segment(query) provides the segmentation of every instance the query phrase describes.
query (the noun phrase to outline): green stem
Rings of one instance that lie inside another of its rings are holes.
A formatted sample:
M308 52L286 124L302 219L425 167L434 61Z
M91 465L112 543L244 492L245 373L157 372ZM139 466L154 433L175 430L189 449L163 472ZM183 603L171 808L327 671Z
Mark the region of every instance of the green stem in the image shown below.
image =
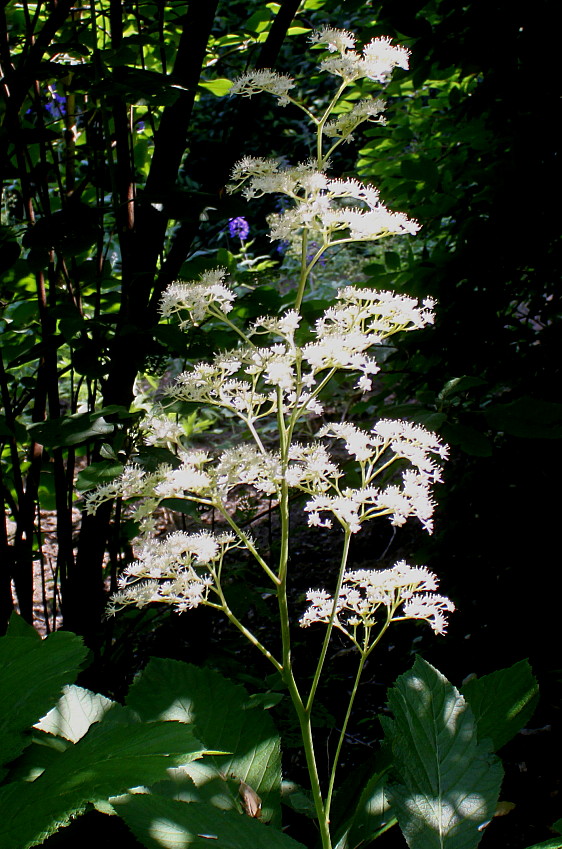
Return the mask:
M347 728L360 681L367 655L362 651L358 668L343 724L340 733L331 771L326 799L325 808L326 817L329 818L331 804L335 780L336 771Z
M300 711L293 700L299 720L303 744L311 785L311 792L318 820L322 849L332 849L332 845L329 824L328 814L323 801L319 780L315 755L310 718L310 714L306 711L302 709L302 701Z
M349 552L351 533L349 529L345 528L344 542L337 584L334 593L334 602L330 619L327 625L326 632L318 662L311 687L306 705L306 711L310 714L318 685L325 660L334 624L337 608L337 602L343 581L343 577L347 563Z
M301 242L301 260L299 281L295 303L295 310L299 313L301 307L309 271L306 260L307 255L308 233L308 229L304 228L302 233Z
M222 310L217 309L210 305L208 309L208 314L214 317L224 323L237 333L240 337L249 347L254 348L256 347L246 334L232 322Z
M338 742L331 770L328 790L326 798L326 817L329 818L337 768L341 751L352 711L355 699L366 660L378 643L389 626L392 616L387 616L387 620L374 641L369 645L370 628L366 631L363 649L361 655L356 676L347 709L338 740Z
M277 595L282 646L282 677L287 687L299 722L310 782L311 792L317 816L321 838L322 849L332 849L329 827L325 813L316 760L310 720L310 711L306 709L293 674L291 655L291 645L290 622L287 593L290 521L289 512L289 488L285 479L288 462L288 455L292 432L291 423L286 424L282 411L282 391L277 389L277 417L283 478L279 502L281 529Z
M270 661L278 672L283 673L283 666L259 640L255 636L252 632L243 625L234 614L229 607L219 586L217 589L222 602L222 609L229 620L248 640L253 645Z
M323 157L322 153L323 129L326 122L339 99L348 85L348 83L343 81L324 113L322 117L318 122L317 131L317 166L320 171L326 166L327 156Z
M221 514L241 541L254 557L265 572L275 585L279 586L279 580L277 576L271 569L266 562L261 556L253 544L251 540L237 524L232 518L228 512L220 502L212 504Z
M240 416L247 426L261 454L264 455L267 453L258 433L257 432L251 420L247 418Z

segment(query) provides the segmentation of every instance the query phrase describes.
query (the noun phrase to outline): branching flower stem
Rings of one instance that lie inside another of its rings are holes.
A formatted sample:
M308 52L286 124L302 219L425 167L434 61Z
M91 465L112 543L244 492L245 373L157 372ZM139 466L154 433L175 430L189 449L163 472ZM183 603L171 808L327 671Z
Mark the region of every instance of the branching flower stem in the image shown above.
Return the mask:
M325 111L320 120L315 120L317 127L317 166L319 170L323 170L327 163L330 151L326 156L323 156L322 148L323 136L323 129L326 122L330 116L335 106L343 93L350 83L344 80L337 90L332 100Z
M223 593L220 583L217 584L216 590L221 600L221 606L216 605L222 610L229 620L246 638L253 645L268 659L279 673L283 674L283 666L249 629L237 618L230 608Z
M243 340L245 344L252 348L256 347L249 337L245 334L243 330L230 320L226 314L221 310L212 306L209 307L209 314L224 323L234 331Z
M388 611L386 621L373 642L369 644L370 634L370 629L365 628L364 641L363 645L360 649L360 658L357 671L344 720L341 728L330 774L329 783L325 805L325 816L329 820L330 811L334 788L336 773L340 755L358 689L366 661L371 653L379 642L389 626L392 619L392 612Z
M280 547L277 597L280 621L280 629L282 644L282 677L287 688L299 723L311 786L311 792L318 820L323 849L332 849L329 825L325 812L313 741L310 709L305 706L293 673L291 650L290 620L287 591L287 582L289 551L290 523L289 500L289 489L285 476L288 465L288 454L295 422L291 416L288 425L283 416L282 391L278 388L277 417L281 459L284 478L281 485L280 502L281 538Z
M228 512L222 503L218 502L213 502L213 506L217 509L230 526L236 535L244 544L248 550L254 557L264 571L276 586L279 586L280 582L279 578L271 569L266 562L261 556L255 547L252 541L238 525Z
M304 228L302 232L301 239L301 251L300 272L294 309L299 312L301 307L310 270L307 266L308 229Z
M326 657L337 611L337 602L341 588L348 558L351 535L349 527L344 527L344 539L339 572L338 579L334 593L334 602L330 619L327 624L326 631L321 651L306 704L306 712L310 715L322 671Z

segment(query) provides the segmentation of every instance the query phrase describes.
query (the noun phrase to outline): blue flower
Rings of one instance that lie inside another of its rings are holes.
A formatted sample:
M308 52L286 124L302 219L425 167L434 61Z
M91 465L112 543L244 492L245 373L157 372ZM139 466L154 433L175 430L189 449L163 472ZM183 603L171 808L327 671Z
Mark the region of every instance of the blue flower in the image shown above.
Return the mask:
M56 85L53 84L48 87L49 89L50 98L45 105L45 109L50 116L55 120L65 116L66 114L66 97L57 92Z
M231 238L239 237L242 242L246 240L249 234L250 229L247 220L243 217L229 218L228 228Z

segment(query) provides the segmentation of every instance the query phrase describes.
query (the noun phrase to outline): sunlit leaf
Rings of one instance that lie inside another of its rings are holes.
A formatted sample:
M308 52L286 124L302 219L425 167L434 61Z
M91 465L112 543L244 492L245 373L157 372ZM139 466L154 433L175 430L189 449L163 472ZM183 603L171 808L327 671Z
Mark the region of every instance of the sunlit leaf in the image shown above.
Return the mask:
M500 762L491 752L489 740L478 742L476 722L468 704L456 689L433 667L418 656L412 669L398 678L388 694L388 705L395 718L382 717L381 721L393 756L393 781L387 786L387 793L406 841L411 849L474 849L482 838L481 826L492 819L496 808L503 772Z

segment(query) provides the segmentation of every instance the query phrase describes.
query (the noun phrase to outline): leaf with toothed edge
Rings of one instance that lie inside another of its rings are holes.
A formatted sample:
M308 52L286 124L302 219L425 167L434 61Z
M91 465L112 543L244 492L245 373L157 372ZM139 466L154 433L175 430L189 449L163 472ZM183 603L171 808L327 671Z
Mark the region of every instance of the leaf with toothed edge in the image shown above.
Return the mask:
M417 849L474 849L484 834L479 828L494 816L503 773L501 762L491 753L491 740L478 741L476 722L468 704L455 687L430 664L417 657L412 669L398 678L388 694L388 705L395 718L381 717L387 741L391 746L394 764L392 781L387 786L387 795L408 846Z

